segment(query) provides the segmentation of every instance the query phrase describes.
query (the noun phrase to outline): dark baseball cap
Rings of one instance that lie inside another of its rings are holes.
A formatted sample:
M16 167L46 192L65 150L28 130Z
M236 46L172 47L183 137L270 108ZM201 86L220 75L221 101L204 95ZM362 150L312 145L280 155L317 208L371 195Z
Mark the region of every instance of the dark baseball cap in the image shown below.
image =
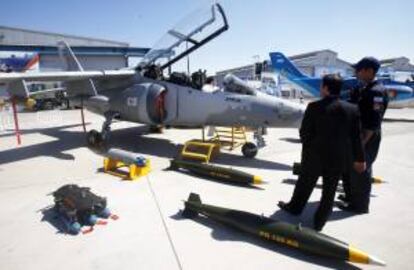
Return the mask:
M375 72L376 73L379 69L381 65L379 61L376 58L372 57L365 57L360 60L360 61L353 65L351 66L357 71L358 71L362 69L372 68Z

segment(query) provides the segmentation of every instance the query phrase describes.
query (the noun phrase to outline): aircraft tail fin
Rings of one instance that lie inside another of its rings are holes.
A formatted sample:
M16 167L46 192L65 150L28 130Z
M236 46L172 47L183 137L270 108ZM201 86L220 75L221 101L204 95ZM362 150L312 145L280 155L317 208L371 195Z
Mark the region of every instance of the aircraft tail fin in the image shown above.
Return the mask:
M299 79L308 77L304 74L296 67L294 65L285 55L279 52L273 52L275 53L270 53L270 57L271 59L272 65L275 71L286 77L290 79Z
M69 96L92 96L97 95L97 91L94 83L92 79L86 79L84 80L78 80L70 82L70 81L65 83L68 91L67 92ZM80 62L74 53L72 49L66 41L59 41L58 46L59 54L62 60L65 65L64 67L66 71L84 71L84 70Z
M26 72L27 71L32 70L37 66L38 66L40 59L39 54L34 54L29 60L26 64L22 70L22 72Z

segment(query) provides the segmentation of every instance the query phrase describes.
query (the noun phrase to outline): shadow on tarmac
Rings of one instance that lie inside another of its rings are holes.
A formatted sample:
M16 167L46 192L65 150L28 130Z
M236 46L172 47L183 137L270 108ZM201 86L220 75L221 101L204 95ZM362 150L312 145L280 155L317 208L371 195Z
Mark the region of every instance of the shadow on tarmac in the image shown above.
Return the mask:
M74 160L75 156L63 152L86 146L86 137L79 124L74 125L66 125L58 127L39 129L22 130L22 134L38 133L55 138L55 140L28 146L24 146L24 135L23 138L23 145L7 150L0 152L0 165L33 158L41 156L46 156L53 157L64 160ZM149 133L149 128L146 126L139 126L122 129L113 130L110 136L108 145L112 147L143 154L172 159L178 155L183 145L179 144L173 144L170 140L162 138L155 138L156 134L151 134L153 137L146 137ZM214 162L223 165L277 170L288 171L292 169L290 165L259 159L249 159L229 153L221 153ZM65 129L79 127L79 130L75 130L69 131ZM14 136L14 134L7 134L2 136Z
M294 185L292 186L296 185L297 181L297 179L289 178L285 179L283 179L282 182L283 184ZM344 193L344 191L343 186L341 181L340 181L337 187L337 188L336 192L340 193ZM315 187L317 189L322 189L322 184L318 183L317 183ZM377 197L376 195L372 194L370 194L370 197L373 198ZM374 187L374 184L373 185Z
M78 124L76 125L70 125L41 129L20 130L22 135L27 134L37 133L56 138L56 140L46 142L33 145L25 146L24 136L22 136L22 146L15 146L14 148L0 152L0 164L4 164L33 158L41 156L49 156L64 160L73 160L76 158L72 155L63 152L80 147L85 143L85 137L83 132L72 131L68 131L64 129L82 126ZM0 135L1 137L12 136L16 136L14 134Z
M332 269L355 270L359 270L362 269L344 261L340 261L328 258L320 257L302 252L299 250L266 241L253 236L253 235L246 234L239 231L218 223L203 216L200 216L192 220L211 229L212 230L211 234L214 239L220 241L236 241L243 242L263 248L267 249L292 258L293 259L299 260L316 265ZM175 220L186 220L181 216L181 212L169 217Z
M292 215L281 209L278 210L274 213L269 217L276 220L282 220L294 224L300 224L306 227L313 228L313 217L319 205L319 201L315 201L313 202L309 202L301 214L297 216ZM335 207L336 201L334 204L333 210L331 214L328 219L327 224L330 222L354 217L358 215L352 212L346 211L341 210Z
M294 216L280 209L273 214L270 218L287 221L293 223L302 223L302 225L309 227L313 227L313 215L316 211L319 203L319 200L314 202L308 202L302 214L298 216ZM351 212L340 210L334 210L336 209L335 205L336 203L335 201L333 210L327 222L331 221L335 221L353 217L357 215ZM295 185L297 180L295 179L285 179L281 182L286 184ZM337 192L343 193L342 185L338 185ZM322 184L317 184L315 188L322 189ZM373 194L369 197L374 198L377 197ZM278 206L275 204L276 208Z
M335 210L337 211L333 211L329 218L329 221L335 221L344 219L354 217L358 214L356 214L351 212L340 210Z
M291 143L297 144L301 144L301 140L298 138L291 138L285 137L287 138L280 138L279 140Z
M72 235L67 233L66 232L66 228L64 224L58 217L54 208L55 207L49 207L38 211L42 213L41 223L42 222L46 222L48 223L56 229L56 234L65 234Z
M297 181L297 179L289 178L285 179L283 179L282 182L283 184L294 185L292 186L296 185ZM339 183L337 188L337 192L339 192L343 193L344 191L341 183ZM322 189L322 185L321 183L317 183L315 187L316 188L318 189Z
M385 118L384 117L383 122L392 123L414 123L414 119L405 119L401 118L397 119L387 118Z
M235 182L225 181L221 181L211 177L203 177L193 173L179 170L172 170L166 169L163 171L172 171L180 174L180 173L188 175L190 175L203 181L203 180L230 186L243 188L257 190L265 190L265 189L259 186L252 185L246 184L240 184Z
M278 220L282 220L289 223L296 224L300 224L306 227L312 228L313 226L313 216L319 204L318 200L313 202L308 202L308 203L303 211L300 215L296 216L290 214L283 210L279 209L275 201L275 206L278 210L273 214L269 217L272 219Z

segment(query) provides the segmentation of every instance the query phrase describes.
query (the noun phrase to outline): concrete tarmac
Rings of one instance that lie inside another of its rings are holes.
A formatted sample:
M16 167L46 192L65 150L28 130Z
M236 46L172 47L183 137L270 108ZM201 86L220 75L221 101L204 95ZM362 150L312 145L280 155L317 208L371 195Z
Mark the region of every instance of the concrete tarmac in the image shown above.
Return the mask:
M151 160L152 172L138 181L130 182L102 173L103 158L85 148L85 139L80 122L80 110L30 113L20 113L23 145L17 146L12 130L13 126L11 113L0 112L0 268L9 270L22 269L180 269L231 269L376 269L380 267L353 264L330 260L302 253L287 247L259 240L203 218L192 220L181 219L179 212L190 192L197 192L206 203L247 211L307 226L312 225L312 218L320 196L321 189L315 189L308 206L300 217L292 217L279 210L276 204L280 200L289 200L294 187L290 179L297 179L291 172L293 162L300 160L301 145L298 141L298 129L270 129L266 139L268 146L260 151L256 159L251 160L243 158L238 148L232 152L225 151L213 162L219 165L231 167L262 176L269 183L260 189L245 188L207 180L173 171L165 171L171 158L175 157L185 141L202 136L200 130L184 130L168 129L162 134L149 134L146 126L122 122L114 122L111 142L114 147L139 153ZM386 261L388 269L411 269L414 259L414 195L414 146L412 142L414 134L414 109L389 110L383 125L383 139L378 159L374 167L374 174L383 178L389 183L373 186L371 209L368 215L351 215L336 208L324 229L324 233L346 241L365 251ZM116 221L110 220L107 226L97 226L91 234L73 236L60 233L49 210L42 214L42 209L51 205L54 199L47 195L61 186L70 183L91 187L94 192L108 198L108 206L121 218ZM86 112L87 129L100 128L103 118ZM162 220L164 219L178 259L178 263Z

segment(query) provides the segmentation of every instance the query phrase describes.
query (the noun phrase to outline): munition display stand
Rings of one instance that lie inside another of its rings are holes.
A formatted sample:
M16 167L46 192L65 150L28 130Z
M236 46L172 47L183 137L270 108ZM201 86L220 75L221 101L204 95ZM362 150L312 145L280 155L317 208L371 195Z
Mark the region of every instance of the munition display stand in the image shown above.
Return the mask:
M214 142L205 142L201 140L191 140L187 142L186 142L181 152L181 159L196 160L201 161L207 163L209 163L211 159L212 158L220 152L220 146L218 143Z
M116 159L107 157L105 158L104 159L104 172L113 175L123 178L125 180L136 180L140 177L147 175L150 171L150 160L146 159L145 165L136 164L134 163L128 164ZM122 170L123 168L127 168L128 171Z

